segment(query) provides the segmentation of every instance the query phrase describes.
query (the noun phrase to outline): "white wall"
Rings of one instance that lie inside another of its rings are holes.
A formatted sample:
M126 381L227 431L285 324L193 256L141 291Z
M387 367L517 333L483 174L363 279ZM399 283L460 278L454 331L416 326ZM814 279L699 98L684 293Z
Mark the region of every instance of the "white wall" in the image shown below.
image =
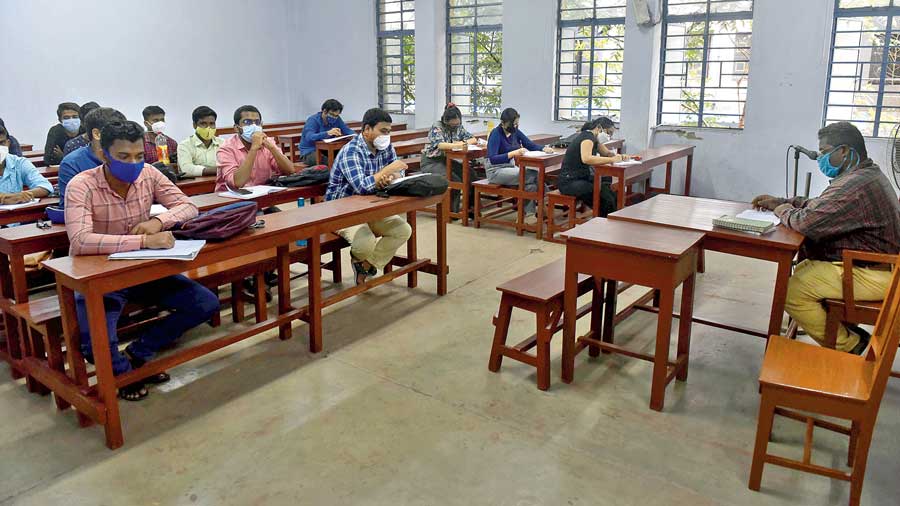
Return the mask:
M291 38L282 35L297 33L290 20L292 0L155 0L151 2L112 0L88 0L77 2L46 0L3 0L3 28L0 32L0 48L15 59L3 62L7 71L0 87L0 116L19 140L42 150L49 127L56 123L56 104L65 101L81 103L92 100L121 110L128 118L142 123L141 112L146 105L157 104L166 109L170 135L179 140L191 133L191 112L197 105L209 105L219 113L219 126L231 125L234 108L247 103L258 105L267 121L294 119L294 99L286 55L296 48ZM162 55L157 64L149 57L156 47Z

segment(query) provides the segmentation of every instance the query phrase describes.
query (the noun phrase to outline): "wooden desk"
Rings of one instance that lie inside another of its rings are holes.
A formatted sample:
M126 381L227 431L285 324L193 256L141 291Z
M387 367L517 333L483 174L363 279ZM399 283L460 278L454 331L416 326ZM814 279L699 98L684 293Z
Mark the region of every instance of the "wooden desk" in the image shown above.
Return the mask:
M31 222L36 221L44 216L46 207L59 204L59 199L55 197L45 197L34 203L17 209L5 211L0 211L0 225L6 225L14 223Z
M90 388L85 377L80 384L30 358L23 360L26 371L48 385L81 413L105 427L107 446L112 449L122 446L124 441L117 396L117 389L201 356L277 327L281 339L291 338L291 323L298 319L308 320L310 329L310 349L321 350L322 309L327 303L339 301L402 275L410 275L410 284L414 284L413 273L419 270L434 273L438 278L438 294L446 293L446 211L447 194L428 198L355 196L269 215L264 228L248 230L226 241L207 244L195 260L187 262L169 261L110 261L104 256L65 257L48 261L44 265L56 274L65 338L71 352L79 334L74 298L75 290L85 297L93 350L102 350L109 346L103 303L103 294L267 249L277 247L279 279L279 308L278 315L233 334L215 339L193 347L177 350L119 377L114 377L109 354L95 353L97 386ZM325 299L321 292L320 251L320 234L397 214L411 214L430 205L438 205L437 247L439 260L436 264L415 258L415 245L407 247L412 256L403 260L405 267ZM289 244L302 239L308 240L310 261L308 275L309 305L301 308L292 307L290 299Z
M26 144L20 143L20 147L23 152L23 153L27 151L33 151L34 146L31 144Z
M341 148L352 140L354 136L349 136L344 138L333 141L327 142L324 140L316 142L316 164L320 165L324 164L332 168L336 154ZM323 151L326 154L323 161Z
M575 355L587 347L591 347L593 356L598 355L600 350L618 353L653 362L650 408L658 411L663 409L666 385L674 378L684 382L687 378L694 279L703 233L600 218L595 218L562 234L566 237L566 253L562 378L567 384L573 380ZM576 323L579 274L587 274L598 280L614 280L637 284L659 290L659 305L655 352L651 355L633 351L613 344L612 334L615 318L615 286L607 287L606 314L601 337L590 333L576 344ZM675 290L683 282L677 358L673 364L668 360Z
M428 137L418 137L420 138L415 138L392 143L398 157L406 157L420 154L429 143Z
M626 188L629 183L644 176L648 177L655 166L666 164L665 187L650 189L670 193L671 181L672 162L683 157L687 158L684 183L684 195L689 196L693 153L694 147L685 145L666 145L646 149L638 154L642 157L641 163L627 166L607 165L598 165L593 167L595 172L593 211L595 216L599 216L601 177L606 176L616 177L617 209L624 209L626 199Z
M783 226L768 234L760 236L713 227L712 220L725 214L733 215L752 208L749 203L736 202L668 195L664 194L617 211L609 215L610 220L622 220L697 231L706 234L702 244L703 249L774 262L778 265L768 329L763 332L742 327L694 317L695 322L746 334L767 338L771 335L780 334L788 280L791 274L791 264L804 239L802 235Z
M52 177L58 177L59 173L59 165L53 165L37 168L37 171L43 176L48 179Z
M201 177L183 179L179 180L176 184L186 195L191 196L211 193L215 191L216 181L217 176L199 176Z

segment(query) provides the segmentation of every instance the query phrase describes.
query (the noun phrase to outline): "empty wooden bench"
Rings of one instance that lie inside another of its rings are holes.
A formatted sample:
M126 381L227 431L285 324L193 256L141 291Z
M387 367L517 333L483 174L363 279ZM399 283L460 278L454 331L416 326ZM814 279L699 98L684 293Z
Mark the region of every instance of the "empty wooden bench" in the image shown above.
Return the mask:
M499 372L503 356L534 366L537 370L537 387L541 390L548 390L550 382L550 343L552 336L562 328L565 262L563 258L507 282L497 287L502 294L498 315L493 320L495 331L488 367L491 372ZM591 313L591 323L599 336L604 301L601 285L588 275L578 275L578 295L594 291L593 301L578 309L576 319ZM513 307L536 313L536 333L512 347L506 344ZM607 284L607 290L615 290L614 281ZM600 351L591 349L591 355L596 356ZM527 351L536 347L536 353L532 355Z

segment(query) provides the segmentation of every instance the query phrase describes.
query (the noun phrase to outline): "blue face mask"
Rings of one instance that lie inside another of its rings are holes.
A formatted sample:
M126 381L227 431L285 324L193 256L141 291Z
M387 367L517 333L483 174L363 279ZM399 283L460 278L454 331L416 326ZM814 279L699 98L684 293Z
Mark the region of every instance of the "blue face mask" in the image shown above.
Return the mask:
M252 137L254 133L263 131L261 125L252 124L250 125L246 125L242 127L241 138L247 142L252 142Z
M130 184L134 182L139 176L144 166L144 162L129 163L120 161L113 158L107 150L102 150L108 162L109 170L113 177L123 182Z
M817 159L819 169L827 178L835 178L840 174L841 170L840 166L836 166L832 165L830 159L832 153L841 146L838 146L826 153L822 153ZM853 166L853 158L856 153L851 149L848 169Z
M77 132L80 128L81 122L80 118L70 118L68 119L62 119L61 123L65 130L71 133Z

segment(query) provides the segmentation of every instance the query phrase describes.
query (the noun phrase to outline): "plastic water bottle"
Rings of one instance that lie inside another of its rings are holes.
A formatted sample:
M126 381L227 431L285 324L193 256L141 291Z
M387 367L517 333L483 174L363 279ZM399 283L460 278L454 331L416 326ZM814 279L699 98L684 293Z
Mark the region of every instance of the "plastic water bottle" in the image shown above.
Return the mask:
M297 204L298 208L301 208L305 206L305 199L301 197L297 200ZM300 240L296 241L297 246L300 247L306 247L307 245L307 240L303 239L304 240Z
M170 164L168 149L168 145L167 138L161 133L156 136L155 141L158 160L168 165Z

